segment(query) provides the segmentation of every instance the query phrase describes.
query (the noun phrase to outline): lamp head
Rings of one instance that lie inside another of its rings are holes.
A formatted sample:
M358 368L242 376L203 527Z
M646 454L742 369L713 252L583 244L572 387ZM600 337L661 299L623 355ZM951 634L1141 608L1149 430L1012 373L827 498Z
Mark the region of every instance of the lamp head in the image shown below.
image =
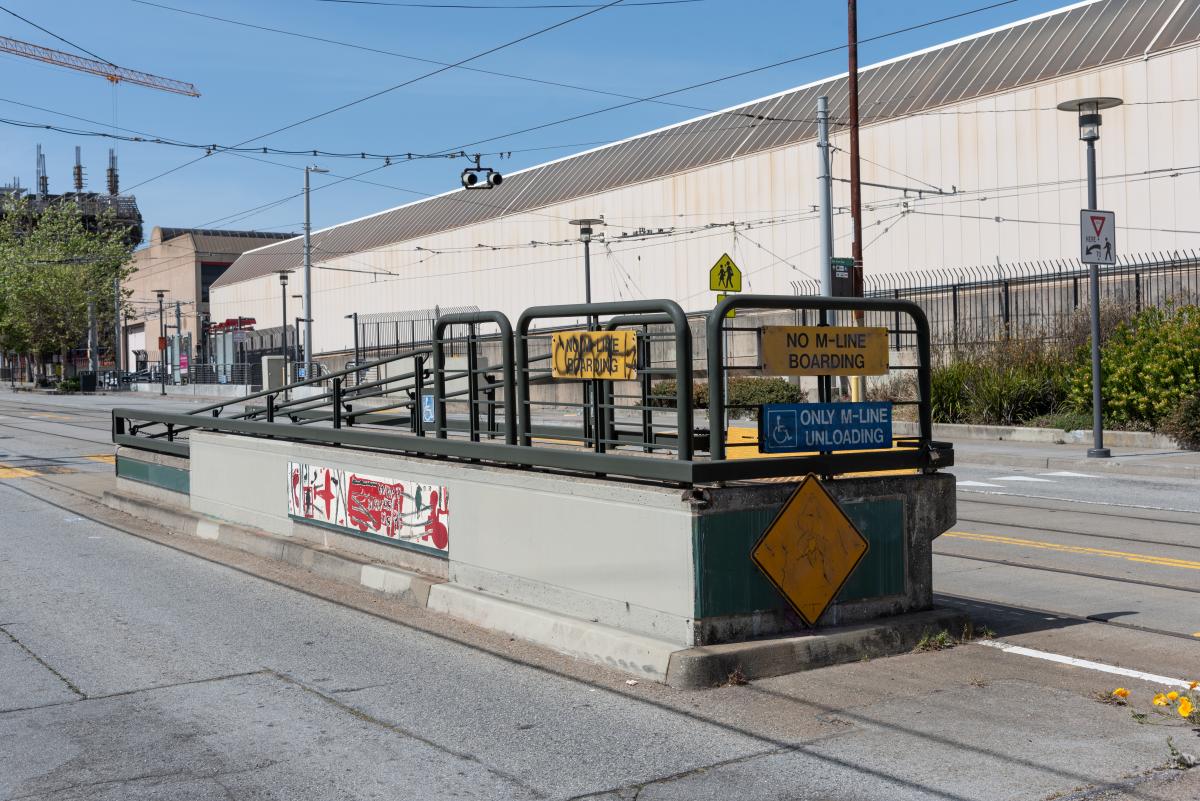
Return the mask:
M1067 101L1058 104L1057 108L1062 111L1073 112L1077 114L1079 127L1079 137L1081 141L1094 142L1100 138L1100 127L1102 123L1101 111L1121 105L1123 101L1119 98L1111 97L1091 97Z

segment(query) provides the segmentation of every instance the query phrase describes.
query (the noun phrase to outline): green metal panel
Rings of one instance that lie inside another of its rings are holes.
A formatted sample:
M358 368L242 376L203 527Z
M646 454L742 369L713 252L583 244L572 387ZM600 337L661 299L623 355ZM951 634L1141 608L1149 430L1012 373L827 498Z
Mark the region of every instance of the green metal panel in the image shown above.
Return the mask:
M118 455L116 459L116 473L119 477L151 485L182 494L190 494L190 472L185 469L132 459L125 456Z
M701 515L693 523L696 584L696 617L709 617L788 608L787 603L753 563L749 553L777 512L774 508ZM846 504L842 508L871 545L869 550L838 595L837 601L848 601L902 594L905 590L907 557L905 546L904 503L901 499L890 498Z

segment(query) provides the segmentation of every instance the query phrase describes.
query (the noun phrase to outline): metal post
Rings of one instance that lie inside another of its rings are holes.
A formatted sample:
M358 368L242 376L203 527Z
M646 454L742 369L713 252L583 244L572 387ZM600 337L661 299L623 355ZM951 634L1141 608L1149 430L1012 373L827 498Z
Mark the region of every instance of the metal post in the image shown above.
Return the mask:
M175 357L172 372L172 379L173 383L177 383L175 380L175 370L181 368L181 355L182 339L181 316L181 302L177 300L175 306Z
M165 348L163 347L166 336L163 299L165 294L165 290L156 290L156 294L159 306L160 326L159 346L160 360L160 395L165 396L165 377L166 357Z
M853 277L853 296L863 298L863 250L859 137L859 116L857 15L856 0L848 0L848 107L850 142L850 185L853 232L852 256L854 260ZM865 400L865 377L855 376L852 380L852 399L856 401ZM864 315L862 309L855 309L852 314L855 326L864 326Z
M340 429L342 424L342 378L334 378L332 381L332 403L333 407L332 412L332 427L335 429Z
M827 297L832 296L832 222L831 177L828 134L828 97L822 96L817 99L818 157L818 193L820 208L820 269L821 295Z
M1099 265L1091 264L1089 268L1092 379L1093 413L1093 448L1088 450L1087 455L1094 458L1105 458L1111 456L1110 450L1104 447L1101 385L1100 306ZM1096 161L1094 140L1087 140L1087 163L1088 209L1097 209Z
M281 289L281 299L282 305L281 328L282 333L281 342L281 353L283 360L283 385L289 384L288 352L288 348L286 322L288 318L287 313L287 273L280 273Z
M358 312L353 312L350 316L354 329L353 333L354 361L356 366L361 365L359 327L358 320ZM356 371L355 376L355 381L356 387L362 380L362 371Z
M123 345L122 340L122 311L120 278L118 274L114 279L114 370L117 380L116 389L121 389L120 375L121 371Z
M98 359L98 337L95 301L89 301L87 306L88 318L88 338L89 360L89 369L94 375L98 373L99 368Z

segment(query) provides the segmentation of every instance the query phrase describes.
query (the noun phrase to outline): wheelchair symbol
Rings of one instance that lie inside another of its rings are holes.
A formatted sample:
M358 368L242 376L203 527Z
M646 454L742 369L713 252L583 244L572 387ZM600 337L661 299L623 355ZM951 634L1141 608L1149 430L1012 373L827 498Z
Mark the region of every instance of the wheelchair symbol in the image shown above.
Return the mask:
M791 444L796 440L796 427L795 412L779 412L773 415L774 423L770 431L769 435L773 444L777 446L783 446ZM791 426L786 425L783 418L786 415L791 418Z

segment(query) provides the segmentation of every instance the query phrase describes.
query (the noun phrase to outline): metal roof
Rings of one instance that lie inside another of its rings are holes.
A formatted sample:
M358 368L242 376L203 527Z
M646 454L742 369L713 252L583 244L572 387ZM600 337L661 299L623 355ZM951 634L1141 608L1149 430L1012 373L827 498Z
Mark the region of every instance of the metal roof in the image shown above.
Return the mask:
M844 74L508 175L501 189L485 193L457 190L313 233L312 242L315 261L404 241L645 181L816 138L814 111L817 96L828 95L832 120L848 116L846 78ZM1200 0L1092 0L860 69L860 113L863 124L888 120L1188 44L1200 40ZM219 287L302 266L302 250L299 238L245 252L213 286Z

